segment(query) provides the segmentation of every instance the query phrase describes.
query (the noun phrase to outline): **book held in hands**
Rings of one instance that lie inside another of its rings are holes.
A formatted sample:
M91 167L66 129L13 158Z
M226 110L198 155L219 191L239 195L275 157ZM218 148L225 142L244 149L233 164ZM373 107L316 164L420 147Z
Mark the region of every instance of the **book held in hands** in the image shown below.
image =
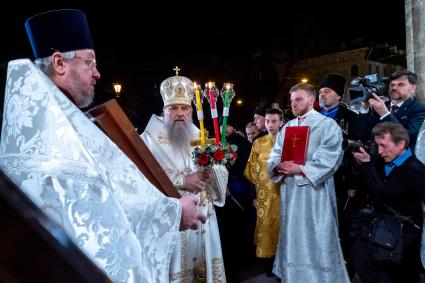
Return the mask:
M310 127L308 126L291 126L286 128L284 140L283 144L281 161L293 161L300 165L304 165L306 161L307 150L308 146Z

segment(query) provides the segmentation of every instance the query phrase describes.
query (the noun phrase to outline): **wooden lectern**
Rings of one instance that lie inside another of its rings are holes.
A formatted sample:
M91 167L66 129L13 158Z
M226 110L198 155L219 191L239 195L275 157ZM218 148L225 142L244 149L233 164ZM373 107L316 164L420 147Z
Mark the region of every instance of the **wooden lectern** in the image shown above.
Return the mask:
M180 198L181 196L176 188L137 132L132 124L115 99L112 99L87 111L86 115L93 120L120 149L131 159L148 180L167 196L176 198Z

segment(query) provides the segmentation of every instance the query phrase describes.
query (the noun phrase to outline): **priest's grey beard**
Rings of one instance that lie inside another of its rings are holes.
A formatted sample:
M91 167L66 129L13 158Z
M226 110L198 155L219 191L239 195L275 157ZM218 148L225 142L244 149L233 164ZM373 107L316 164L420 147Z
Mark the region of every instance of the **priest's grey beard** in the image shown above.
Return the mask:
M193 137L192 122L191 116L185 122L185 124L175 124L171 119L166 119L165 123L168 137L169 141L173 148L177 149L186 150L190 150L190 142Z
M94 99L94 90L83 90L79 83L82 79L80 75L76 70L72 70L71 77L69 84L70 89L68 90L74 101L77 105L77 107L82 108L86 107L92 104L92 103Z

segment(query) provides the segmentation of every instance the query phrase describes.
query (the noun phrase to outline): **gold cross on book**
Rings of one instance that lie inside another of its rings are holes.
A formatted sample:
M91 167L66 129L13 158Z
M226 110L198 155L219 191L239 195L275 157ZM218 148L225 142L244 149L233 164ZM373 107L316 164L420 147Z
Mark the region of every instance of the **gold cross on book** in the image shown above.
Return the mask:
M295 149L296 143L296 141L300 139L299 137L298 139L296 133L293 138L291 140L293 141L293 145L292 145Z

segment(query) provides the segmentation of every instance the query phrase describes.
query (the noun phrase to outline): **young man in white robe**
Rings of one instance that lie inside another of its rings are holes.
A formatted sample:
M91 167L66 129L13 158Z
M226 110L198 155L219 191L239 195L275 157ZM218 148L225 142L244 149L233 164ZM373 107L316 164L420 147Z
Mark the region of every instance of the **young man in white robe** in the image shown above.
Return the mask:
M208 171L200 172L193 163L191 141L200 139L199 131L192 122L192 111L191 102L194 95L193 82L185 77L177 75L164 80L161 85L160 89L164 104L164 117L153 114L145 130L141 136L146 144L176 187L182 195L195 196L199 198L199 208L207 217L206 223L200 226L197 231L185 231L180 233L180 239L173 252L170 273L170 282L226 282L218 226L214 206L224 206L228 175L227 169L221 165L215 165Z
M310 84L297 84L290 89L292 111L296 118L288 122L281 130L269 157L268 163L269 175L276 181L282 181L280 193L281 199L281 220L279 240L279 244L274 265L273 272L285 282L289 283L294 282L350 282L345 266L338 236L338 226L335 190L332 176L340 164L342 157L342 135L338 124L332 119L325 117L313 109L314 102L316 98L316 89ZM305 165L301 165L291 161L281 162L282 151L285 132L289 126L310 126L310 133Z

